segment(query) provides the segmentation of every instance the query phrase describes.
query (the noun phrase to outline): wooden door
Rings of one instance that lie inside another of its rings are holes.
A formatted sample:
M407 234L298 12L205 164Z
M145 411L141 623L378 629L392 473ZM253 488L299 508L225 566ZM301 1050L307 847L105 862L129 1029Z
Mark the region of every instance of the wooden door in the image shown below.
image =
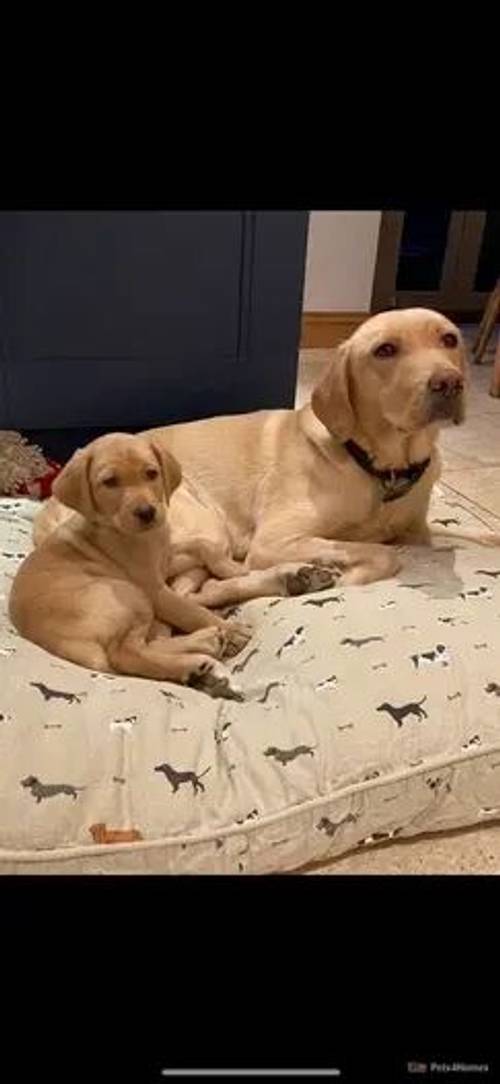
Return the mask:
M382 217L372 299L372 311L381 311L385 309L418 306L434 308L460 319L474 319L484 308L488 295L500 273L500 212L439 210L418 212L413 211L385 212Z

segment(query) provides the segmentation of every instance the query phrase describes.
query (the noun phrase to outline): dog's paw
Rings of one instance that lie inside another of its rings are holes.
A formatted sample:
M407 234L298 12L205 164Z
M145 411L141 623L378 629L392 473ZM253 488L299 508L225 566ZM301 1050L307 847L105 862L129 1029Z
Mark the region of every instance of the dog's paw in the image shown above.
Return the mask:
M224 641L222 657L232 657L237 654L244 648L251 638L253 634L253 629L249 626L241 622L233 621L227 621L221 629Z
M300 566L297 570L284 573L286 595L293 596L316 592L335 586L338 582L342 571L339 566L332 562L328 567L322 563Z
M215 625L200 629L190 635L190 639L196 645L195 650L207 655L211 655L215 658L220 658L223 656L225 647L225 632L224 628Z
M206 693L214 698L222 698L243 701L244 697L239 687L235 685L230 674L221 666L209 660L197 666L190 676L187 683L190 687Z

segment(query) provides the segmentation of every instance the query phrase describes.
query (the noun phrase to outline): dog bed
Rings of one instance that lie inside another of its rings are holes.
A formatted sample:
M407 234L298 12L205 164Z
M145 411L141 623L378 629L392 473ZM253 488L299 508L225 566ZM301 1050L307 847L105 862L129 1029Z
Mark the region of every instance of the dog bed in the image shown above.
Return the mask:
M259 873L294 870L379 841L486 822L500 817L500 551L444 539L439 548L407 550L405 568L398 578L362 588L336 589L292 599L263 599L244 604L240 613L256 628L254 639L230 665L241 689L242 700L214 700L200 692L166 683L97 674L57 659L19 638L8 622L7 597L13 573L31 545L31 520L39 505L20 499L0 501L0 871L4 873ZM432 516L448 526L482 526L462 502L441 494L434 501Z

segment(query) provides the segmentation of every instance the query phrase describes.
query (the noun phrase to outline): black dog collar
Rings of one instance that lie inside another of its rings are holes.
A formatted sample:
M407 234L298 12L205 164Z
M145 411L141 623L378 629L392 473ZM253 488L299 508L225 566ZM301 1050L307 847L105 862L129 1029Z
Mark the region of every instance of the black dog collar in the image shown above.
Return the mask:
M378 480L382 488L382 501L385 503L402 497L418 482L430 464L430 457L418 463L411 464L405 469L390 469L380 470L374 467L372 459L366 451L354 441L349 440L342 445L359 466L367 473Z

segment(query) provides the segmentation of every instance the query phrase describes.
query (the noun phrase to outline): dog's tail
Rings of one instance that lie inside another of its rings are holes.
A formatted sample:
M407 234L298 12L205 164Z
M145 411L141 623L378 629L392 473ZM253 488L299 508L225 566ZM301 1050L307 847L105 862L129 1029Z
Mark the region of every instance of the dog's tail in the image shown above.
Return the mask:
M198 779L202 778L205 775L211 770L211 766L209 765L205 770L198 775Z
M478 544L489 547L500 547L500 534L495 532L490 529L486 531L471 529L451 529L434 525L430 525L431 537L438 536L440 540L444 537ZM486 528L489 525L485 524Z
M419 706L423 704L427 699L427 695L424 695L422 699L418 702L417 702Z

